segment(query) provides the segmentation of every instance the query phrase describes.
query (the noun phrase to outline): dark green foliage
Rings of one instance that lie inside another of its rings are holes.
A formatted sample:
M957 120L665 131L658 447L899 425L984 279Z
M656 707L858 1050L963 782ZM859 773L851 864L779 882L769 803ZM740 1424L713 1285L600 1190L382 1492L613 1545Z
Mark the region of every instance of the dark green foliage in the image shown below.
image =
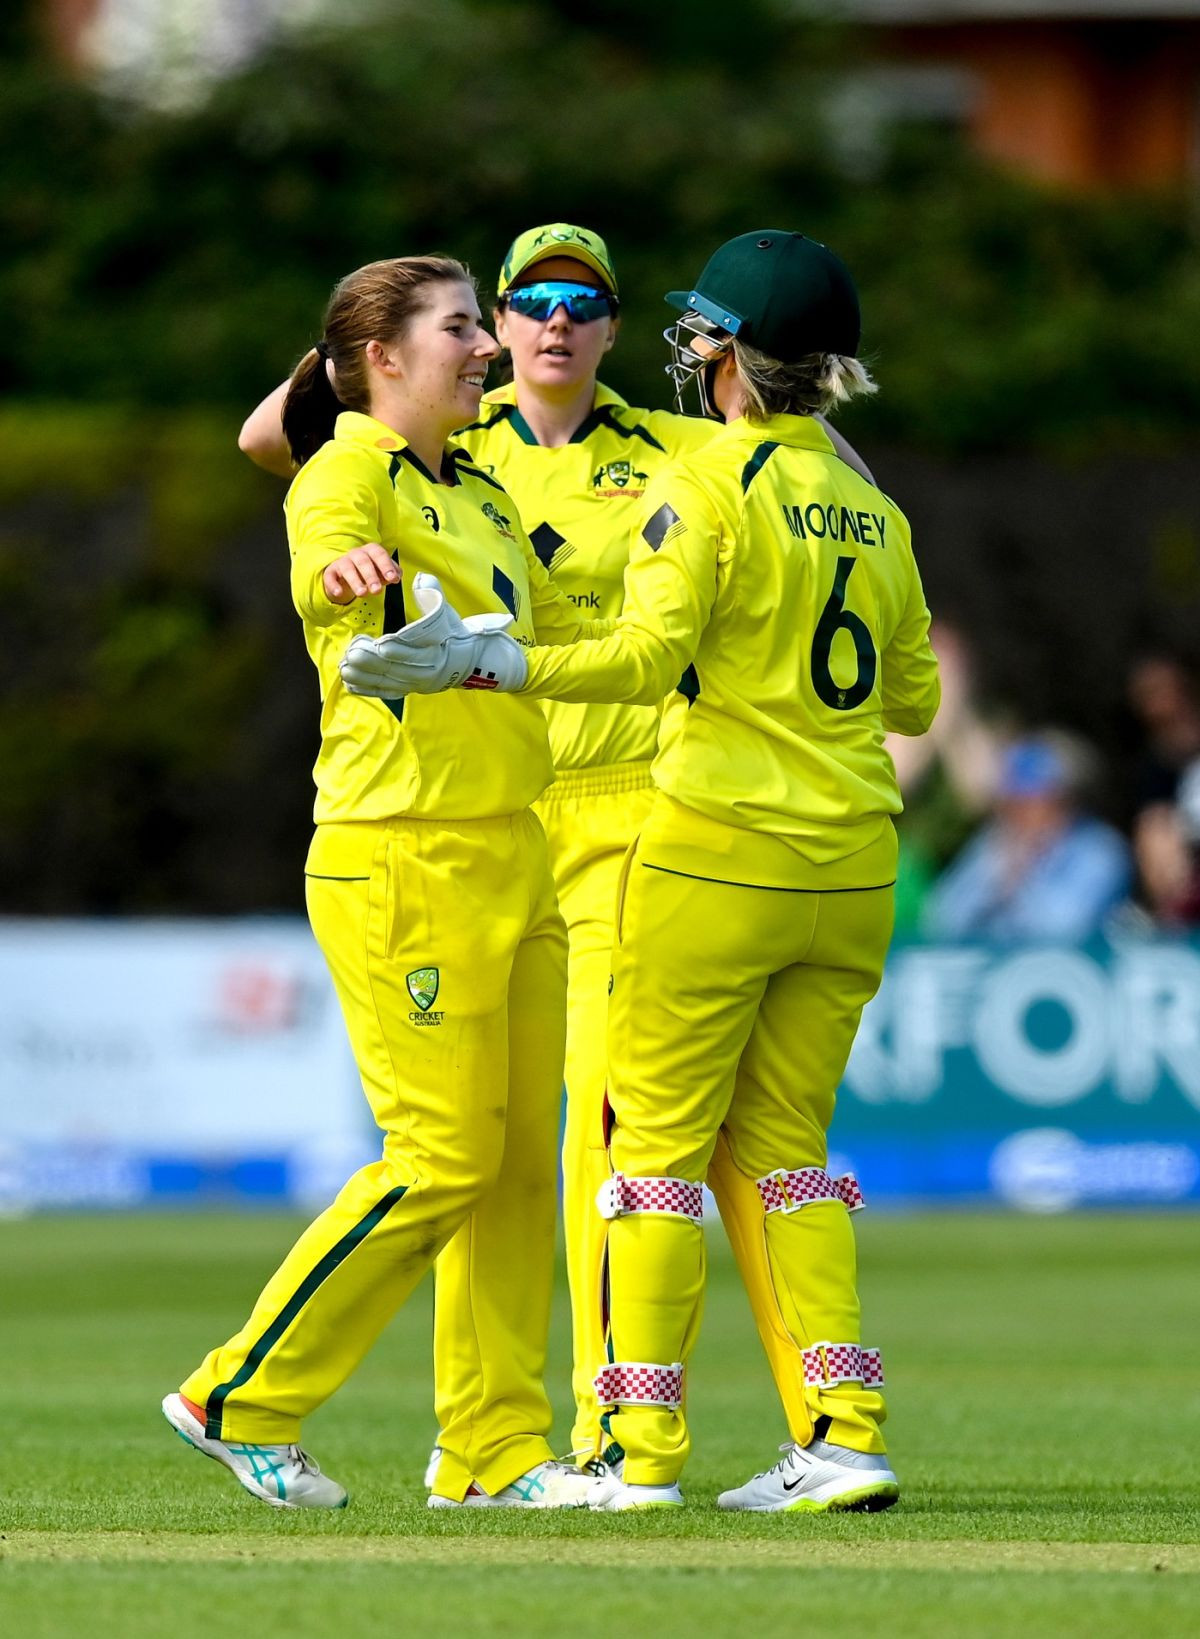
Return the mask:
M0 815L0 880L6 912L219 911L299 906L303 839L311 810L310 766L316 751L317 688L289 599L282 522L268 526L282 489L239 457L221 422L182 415L156 419L93 409L0 416L0 443L8 454L0 500Z
M767 7L572 5L442 0L370 25L284 39L190 114L164 115L116 107L28 62L8 80L0 105L0 229L11 252L0 280L7 322L0 340L0 370L18 395L248 407L316 336L327 291L343 272L375 257L440 248L465 256L488 291L507 240L534 220L579 219L606 233L617 257L629 320L611 376L636 400L662 402L661 292L691 278L720 239L758 224L799 225L837 246L862 282L866 338L885 391L855 417L856 430L940 448L1089 447L1100 441L1169 441L1188 436L1200 408L1200 284L1191 229L1179 201L1080 201L991 175L946 137L902 126L887 137L867 176L845 172L829 94L861 59L854 36Z
M1187 461L1200 417L1200 281L1192 223L1179 200L1078 200L989 173L944 131L904 125L887 133L866 170L845 160L854 128L833 118L830 97L863 57L854 35L771 4L445 0L387 8L385 22L286 38L189 113L120 106L50 66L31 45L29 5L4 10L0 99L0 382L8 408L0 424L0 900L11 911L249 910L296 906L310 807L318 689L288 597L278 484L257 474L234 449L240 420L316 337L334 280L370 258L442 248L473 266L486 302L508 240L536 221L576 219L605 233L617 261L626 316L604 378L636 403L666 403L663 291L689 281L722 239L757 225L801 226L841 251L862 284L866 348L883 390L843 419L913 520L932 605L966 623L991 692L1028 718L1072 721L1114 752L1125 654L1155 630L1193 638L1200 597L1200 523Z

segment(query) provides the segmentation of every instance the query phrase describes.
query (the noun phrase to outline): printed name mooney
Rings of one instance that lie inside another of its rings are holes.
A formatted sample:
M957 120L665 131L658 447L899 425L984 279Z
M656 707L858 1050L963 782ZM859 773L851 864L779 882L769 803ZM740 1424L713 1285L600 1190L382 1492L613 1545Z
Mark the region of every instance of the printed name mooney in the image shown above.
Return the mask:
M839 541L852 540L857 543L885 548L886 516L863 511L854 511L831 503L825 506L813 502L804 507L782 503L781 509L792 536L806 539L827 537Z

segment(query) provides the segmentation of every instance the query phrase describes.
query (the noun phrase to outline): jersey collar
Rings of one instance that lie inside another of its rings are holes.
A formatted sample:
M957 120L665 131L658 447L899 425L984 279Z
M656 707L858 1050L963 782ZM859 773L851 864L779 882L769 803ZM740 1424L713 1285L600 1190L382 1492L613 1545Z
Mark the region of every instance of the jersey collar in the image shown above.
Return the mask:
M468 459L466 452L452 446L447 448L443 462L442 476L440 480L430 471L411 448L403 436L377 419L359 412L343 411L336 417L334 441L355 444L379 450L391 457L393 474L401 461L410 465L430 483L457 484L461 481L457 468L458 462Z
M510 383L486 393L482 399L480 421L474 425L494 425L497 420L507 419L521 442L536 447L539 442L518 408L515 383ZM628 408L626 401L615 392L597 381L591 410L569 440L570 444L584 443L591 433L600 427L611 426L624 435L625 429L613 421L612 410ZM497 413L489 415L489 409Z
M783 414L767 418L765 421L752 423L745 418L741 418L727 425L726 434L733 438L751 440L757 444L769 442L828 453L833 453L833 445L822 425L811 416Z

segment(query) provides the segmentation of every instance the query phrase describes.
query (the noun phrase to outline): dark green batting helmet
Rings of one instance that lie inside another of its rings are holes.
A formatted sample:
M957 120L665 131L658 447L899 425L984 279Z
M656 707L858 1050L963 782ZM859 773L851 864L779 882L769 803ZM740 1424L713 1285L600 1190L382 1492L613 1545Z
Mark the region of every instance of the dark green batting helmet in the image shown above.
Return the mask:
M855 356L860 342L861 322L857 291L846 265L824 245L798 232L768 228L741 235L724 243L711 257L692 290L668 292L666 302L679 309L692 312L768 356L785 363L794 363L815 352Z

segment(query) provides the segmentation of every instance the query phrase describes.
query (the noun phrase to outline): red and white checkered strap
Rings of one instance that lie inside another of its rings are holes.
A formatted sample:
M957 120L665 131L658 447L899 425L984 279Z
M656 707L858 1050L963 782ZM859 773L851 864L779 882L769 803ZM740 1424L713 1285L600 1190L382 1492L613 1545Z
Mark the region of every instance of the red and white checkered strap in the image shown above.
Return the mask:
M703 1219L703 1188L701 1184L668 1177L632 1177L616 1172L602 1185L597 1197L597 1206L602 1218L611 1219L633 1213L652 1213L678 1215L700 1224Z
M812 1202L827 1199L841 1200L850 1212L860 1210L865 1203L857 1178L852 1172L833 1179L823 1168L807 1167L793 1170L780 1169L757 1180L757 1186L766 1212L780 1211L787 1213L793 1212Z
M601 1407L613 1407L621 1405L652 1405L674 1409L682 1404L683 1365L679 1363L670 1366L648 1363L621 1362L604 1365L596 1376L593 1384Z
M805 1385L829 1387L845 1382L859 1381L866 1387L881 1386L884 1380L879 1349L862 1348L858 1345L818 1342L801 1351Z

